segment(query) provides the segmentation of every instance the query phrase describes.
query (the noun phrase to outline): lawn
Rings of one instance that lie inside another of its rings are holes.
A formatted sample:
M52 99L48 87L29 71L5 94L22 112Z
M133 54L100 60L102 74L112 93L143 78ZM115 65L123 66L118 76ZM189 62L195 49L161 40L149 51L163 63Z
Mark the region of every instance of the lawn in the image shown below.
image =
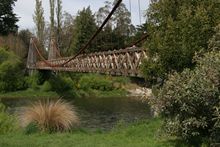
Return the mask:
M124 125L119 125L109 132L102 132L98 131L96 132L92 132L81 129L76 130L70 133L57 133L53 134L41 133L26 135L23 133L14 133L4 135L0 135L0 146L3 147L114 147L168 147L177 145L176 138L165 135L160 129L162 122L159 118L151 120L140 122L126 126ZM184 146L183 144L179 143L178 146Z

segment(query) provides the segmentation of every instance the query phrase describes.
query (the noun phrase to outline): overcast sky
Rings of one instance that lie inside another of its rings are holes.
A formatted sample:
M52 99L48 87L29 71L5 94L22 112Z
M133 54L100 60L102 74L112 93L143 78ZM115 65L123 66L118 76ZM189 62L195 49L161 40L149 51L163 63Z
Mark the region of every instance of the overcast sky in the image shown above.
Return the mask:
M18 17L19 17L19 22L16 24L18 24L20 29L24 29L27 28L32 29L34 28L33 17L35 6L35 0L18 0L15 5L15 6L14 10ZM87 7L90 6L93 12L96 12L100 7L104 6L104 2L107 0L63 0L63 11L66 11L71 14L74 15L80 10L82 10L83 7ZM139 13L138 0L130 0L131 2L131 6L132 22L133 24L138 25L140 24ZM150 0L140 0L141 6L140 4L142 17L141 20L142 24L143 23L145 19L144 16L145 10L148 8ZM49 0L42 0L45 13L45 18L47 22L49 19ZM123 1L126 5L129 11L130 9L129 0L123 0Z

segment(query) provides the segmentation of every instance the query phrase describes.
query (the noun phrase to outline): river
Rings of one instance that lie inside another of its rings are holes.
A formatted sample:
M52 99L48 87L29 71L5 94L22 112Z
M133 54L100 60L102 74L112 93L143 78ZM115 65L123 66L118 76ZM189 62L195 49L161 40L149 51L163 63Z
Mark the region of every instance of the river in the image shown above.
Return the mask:
M97 98L92 97L88 98L78 98L71 100L66 100L70 102L75 106L81 121L81 127L86 129L95 130L100 129L106 131L104 130L109 130L111 129L120 122L126 125L126 124L142 120L151 118L152 117L151 113L150 108L147 103L145 103L141 102L134 98L130 97L121 97L101 98ZM29 104L35 100L31 99L1 99L2 103L6 105L8 107L8 111L11 113L15 113L16 115L16 110L17 110L21 107Z

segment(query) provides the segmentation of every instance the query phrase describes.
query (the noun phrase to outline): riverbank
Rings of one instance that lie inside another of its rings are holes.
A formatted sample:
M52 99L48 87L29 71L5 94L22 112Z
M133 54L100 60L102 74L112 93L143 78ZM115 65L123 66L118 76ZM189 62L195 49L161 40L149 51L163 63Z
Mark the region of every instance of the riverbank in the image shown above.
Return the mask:
M133 88L133 87L128 88L126 87L122 89L116 89L108 91L104 91L92 89L83 90L81 89L77 89L74 91L72 92L75 93L72 98L77 97L92 97L90 96L103 98L114 97L139 97L144 93L144 89L136 86L136 87ZM39 89L39 90L28 89L26 90L16 91L14 92L0 93L0 99L3 98L5 99L10 98L17 98L15 99L24 98L35 98L33 99L42 98L59 98L64 96L54 91L43 91Z
M26 135L22 132L18 133L14 133L4 135L0 135L0 146L14 147L17 146L27 147L31 146L34 147L58 147L62 146L69 147L75 146L74 147L113 147L111 146L120 147L161 147L169 147L178 145L179 146L185 146L182 143L177 141L175 137L168 136L161 131L160 129L162 125L162 119L153 119L151 120L143 121L126 126L123 124L116 126L112 131L106 132L102 132L98 131L92 132L82 129L75 130L70 133L61 133L49 134L45 133Z

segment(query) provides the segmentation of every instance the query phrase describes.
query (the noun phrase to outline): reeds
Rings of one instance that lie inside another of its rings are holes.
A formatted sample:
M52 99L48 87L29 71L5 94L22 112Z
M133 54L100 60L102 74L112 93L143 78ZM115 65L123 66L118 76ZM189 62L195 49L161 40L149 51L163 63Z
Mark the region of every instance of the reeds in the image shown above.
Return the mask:
M31 124L36 124L39 130L44 131L55 131L53 132L62 131L67 131L71 129L73 127L78 125L79 123L79 119L77 115L73 106L69 103L59 99L60 100L54 101L40 101L35 103L30 106L24 107L21 112L20 114L20 118L21 126L25 128L26 127Z

